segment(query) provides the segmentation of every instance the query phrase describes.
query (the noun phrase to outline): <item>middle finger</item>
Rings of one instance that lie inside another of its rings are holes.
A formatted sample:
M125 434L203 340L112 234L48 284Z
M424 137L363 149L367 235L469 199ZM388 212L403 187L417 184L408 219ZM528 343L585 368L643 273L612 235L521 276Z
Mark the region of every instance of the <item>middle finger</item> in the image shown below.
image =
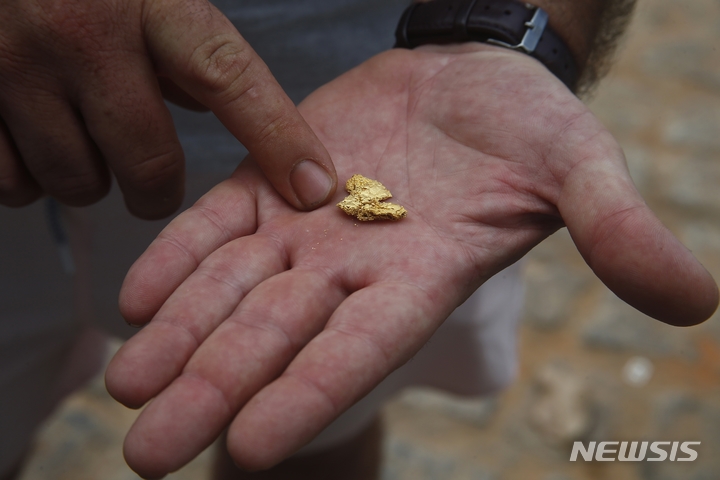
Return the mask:
M212 442L246 401L266 384L278 376L302 347L321 331L332 313L347 295L336 279L322 271L296 268L270 278L251 291L228 320L218 327L194 354L181 375L145 409L129 432L125 442L125 458L129 465L140 474L152 477L161 476L184 465Z

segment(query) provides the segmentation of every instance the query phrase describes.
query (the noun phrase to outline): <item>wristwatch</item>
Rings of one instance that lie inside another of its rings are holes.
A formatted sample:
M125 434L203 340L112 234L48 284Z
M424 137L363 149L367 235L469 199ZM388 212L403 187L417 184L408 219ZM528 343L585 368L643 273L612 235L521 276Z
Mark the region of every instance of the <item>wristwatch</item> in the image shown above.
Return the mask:
M426 44L437 44L460 43L474 41L492 44L524 52L540 61L569 88L574 91L578 78L578 69L570 50L560 38L548 25L548 14L540 8L532 5L511 0L434 0L429 2L414 3L404 11L396 31L396 48L412 48Z

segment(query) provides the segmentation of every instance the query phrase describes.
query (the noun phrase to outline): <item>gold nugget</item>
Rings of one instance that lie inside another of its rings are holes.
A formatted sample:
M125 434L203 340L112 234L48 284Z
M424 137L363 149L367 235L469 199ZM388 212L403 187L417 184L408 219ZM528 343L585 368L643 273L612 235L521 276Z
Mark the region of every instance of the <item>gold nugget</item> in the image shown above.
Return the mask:
M350 195L336 205L347 214L356 217L359 221L386 220L398 220L406 216L407 212L405 208L399 205L388 203L380 203L392 197L390 191L379 182L355 173L346 183L345 189Z

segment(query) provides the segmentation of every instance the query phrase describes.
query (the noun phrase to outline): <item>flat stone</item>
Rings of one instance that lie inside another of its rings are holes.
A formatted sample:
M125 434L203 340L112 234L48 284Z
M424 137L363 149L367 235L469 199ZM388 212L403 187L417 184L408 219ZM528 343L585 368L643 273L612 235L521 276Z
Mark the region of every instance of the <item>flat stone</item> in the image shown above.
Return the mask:
M426 449L415 443L396 437L390 437L386 442L384 454L385 462L382 469L381 476L382 480L495 480L500 478L499 474L475 465L471 465L459 458L441 455L436 451Z
M65 480L88 479L119 480L140 480L138 476L127 466L122 454L122 448L125 435L140 411L130 410L113 400L105 389L103 376L99 375L84 389L69 397L42 428L38 435L31 458L19 480ZM181 470L167 476L166 480L198 480L208 478L213 458L212 448L208 449Z
M643 71L649 75L688 81L713 91L720 92L720 51L712 43L708 43L705 39L680 39L682 40L667 41L651 47L643 56L640 64Z
M529 410L529 422L550 444L558 446L569 446L574 441L584 438L588 435L593 425L592 400L589 387L582 377L578 374L567 364L554 362L546 365L535 375L534 382L535 386Z
M654 0L650 2L638 2L634 21L630 28L632 33L634 27L644 28L646 34L658 33L666 37L669 32L678 31L688 24L696 26L695 32L701 32L710 37L713 31L720 31L715 26L715 19L718 15L716 2L712 0L695 0L691 2L679 0ZM647 27L651 27L649 32Z
M718 393L700 398L691 394L679 392L667 392L657 398L653 407L655 420L653 429L647 436L648 440L679 441L702 441L701 445L694 446L698 454L697 460L693 462L666 461L662 462L644 462L638 466L643 480L715 480L720 469L720 457L716 456L720 448L720 409L718 405Z
M531 258L535 261L540 261L548 263L553 263L559 261L564 261L568 266L573 265L585 265L584 261L580 255L569 233L566 228L561 228L539 244L532 251Z
M634 184L638 190L643 196L648 195L652 191L654 176L653 176L655 156L648 148L638 143L628 141L621 144L624 152L629 171Z
M687 248L693 252L710 253L720 253L720 224L714 223L707 221L700 221L696 222L690 222L685 225L680 232L680 239Z
M641 84L630 80L613 77L604 81L593 99L588 105L591 110L614 135L621 140L640 130L647 128L654 120L656 111L653 107L661 100L654 96L654 93Z
M659 172L658 189L663 197L675 205L683 208L695 210L708 210L712 213L720 211L720 165L717 161L715 153L703 152L689 155L680 159ZM720 135L716 136L720 139Z
M552 473L547 475L542 479L545 480L573 480L573 477L571 477L565 474L559 473Z
M672 146L685 147L698 151L706 151L715 152L720 149L720 99L713 95L697 95L673 110L663 129L663 141Z
M594 315L588 318L581 334L583 342L589 347L614 351L648 355L652 357L678 356L690 359L697 359L697 352L694 345L688 335L687 331L663 323L646 316L623 302L613 294L609 293Z
M416 387L407 390L388 403L383 410L386 432L384 447L385 464L383 468L383 479L402 480L429 479L460 480L501 478L497 472L503 472L518 450L491 430L490 420L495 418L496 400L489 399L461 397L440 392L433 389Z
M493 397L463 397L428 388L414 388L405 390L398 400L405 406L434 411L453 419L480 428L485 427L492 418L497 408L497 399Z

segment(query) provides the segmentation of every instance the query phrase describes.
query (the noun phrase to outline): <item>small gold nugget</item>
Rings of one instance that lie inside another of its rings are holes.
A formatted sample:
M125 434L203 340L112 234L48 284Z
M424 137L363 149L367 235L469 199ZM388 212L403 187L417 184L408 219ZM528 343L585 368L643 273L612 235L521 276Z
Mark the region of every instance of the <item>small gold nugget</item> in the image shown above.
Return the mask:
M399 205L388 203L380 203L392 197L391 192L379 182L355 173L346 183L345 189L350 195L336 205L347 214L351 216L355 216L359 221L386 220L398 220L406 216L407 212L405 208Z

